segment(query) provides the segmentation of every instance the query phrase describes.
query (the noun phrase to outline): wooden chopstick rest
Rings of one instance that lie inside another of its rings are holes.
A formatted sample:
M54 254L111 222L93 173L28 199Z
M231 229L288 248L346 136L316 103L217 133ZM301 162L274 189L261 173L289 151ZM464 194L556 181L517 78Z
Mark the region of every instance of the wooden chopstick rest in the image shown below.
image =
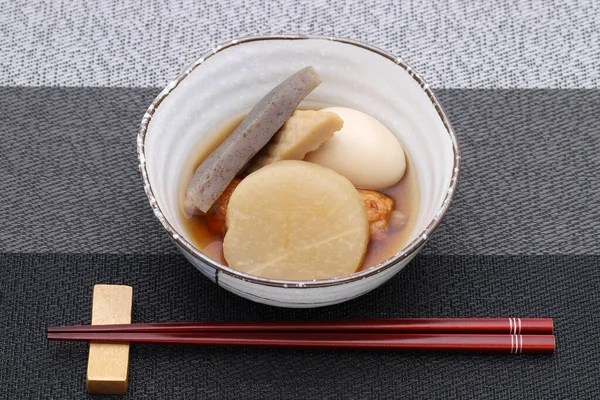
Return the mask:
M89 353L86 384L88 392L102 394L122 394L127 391L129 358L129 343L95 343L91 342L89 348ZM132 287L121 285L95 285L93 293L92 320L92 325L117 324L131 324L132 302Z

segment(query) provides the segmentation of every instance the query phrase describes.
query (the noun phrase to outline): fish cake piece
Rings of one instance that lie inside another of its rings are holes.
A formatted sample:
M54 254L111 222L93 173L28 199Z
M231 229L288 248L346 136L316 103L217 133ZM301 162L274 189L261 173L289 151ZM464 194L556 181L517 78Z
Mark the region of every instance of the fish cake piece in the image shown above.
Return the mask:
M211 233L219 235L224 235L226 232L226 218L228 203L233 192L242 180L237 177L229 184L223 193L205 216L208 228Z
M336 113L311 110L296 110L274 136L267 146L265 146L250 163L246 171L247 173L251 173L271 163L282 160L302 160L308 152L317 150L323 143L333 137L334 133L343 127L343 121Z
M381 238L386 233L394 204L393 199L382 193L372 190L357 189L364 202L367 213L369 223L370 239L376 239Z

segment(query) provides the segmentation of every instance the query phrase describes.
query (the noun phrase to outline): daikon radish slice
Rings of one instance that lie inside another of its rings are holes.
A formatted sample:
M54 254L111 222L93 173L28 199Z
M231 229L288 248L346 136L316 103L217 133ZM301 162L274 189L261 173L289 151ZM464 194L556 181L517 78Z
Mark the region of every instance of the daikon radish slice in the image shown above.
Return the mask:
M269 278L291 280L315 280L345 276L355 272L362 262L366 251L369 237L369 227L364 203L358 192L349 180L331 169L307 162L288 160L270 164L245 178L237 187L231 196L227 211L227 230L223 245L225 259L230 267L248 274Z

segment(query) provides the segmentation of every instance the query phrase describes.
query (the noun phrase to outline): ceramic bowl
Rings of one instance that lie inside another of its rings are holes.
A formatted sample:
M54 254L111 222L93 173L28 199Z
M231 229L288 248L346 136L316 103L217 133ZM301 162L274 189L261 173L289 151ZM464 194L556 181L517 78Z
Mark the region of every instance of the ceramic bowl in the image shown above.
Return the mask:
M439 224L447 210L454 194L460 167L460 159L456 136L442 108L427 83L401 59L370 45L347 39L305 35L278 35L250 37L231 41L216 47L196 60L165 88L150 106L143 118L137 141L139 164L145 191L156 216L185 257L205 276L225 289L253 301L283 307L318 307L342 302L369 292L394 276L416 255ZM408 245L391 258L372 268L341 278L313 281L290 281L262 278L241 273L213 260L192 245L184 229L178 207L178 195L182 174L193 150L203 141L210 140L217 127L227 120L248 110L267 92L291 74L308 65L313 66L323 78L323 83L306 98L307 102L350 107L368 113L382 122L396 135L409 155L416 172L420 191L419 213Z

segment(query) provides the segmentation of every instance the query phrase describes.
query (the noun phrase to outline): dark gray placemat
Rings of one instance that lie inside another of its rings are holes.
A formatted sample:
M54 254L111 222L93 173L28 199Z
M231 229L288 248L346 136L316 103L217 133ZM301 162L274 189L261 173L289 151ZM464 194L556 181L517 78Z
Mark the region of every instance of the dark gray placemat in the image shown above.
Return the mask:
M248 398L289 397L302 398L411 397L488 398L509 397L537 398L594 398L600 390L597 378L600 359L600 322L595 312L600 305L598 178L600 137L596 133L599 122L600 91L591 90L437 90L458 132L464 157L464 171L456 200L449 214L420 257L384 287L349 303L317 310L299 311L283 310L251 303L215 287L179 256L150 212L136 171L135 136L141 115L158 90L114 88L0 88L0 190L3 196L0 205L0 355L0 398L79 398L85 396L86 345L47 342L44 337L45 325L89 323L91 291L95 283L122 283L134 286L134 321L433 316L547 316L556 318L559 351L553 356L498 356L224 349L166 346L133 346L129 398Z
M312 310L286 310L252 303L220 289L203 277L181 256L133 255L64 255L2 254L0 259L3 275L0 285L0 314L3 320L0 326L0 378L2 399L67 399L84 397L88 345L81 343L47 342L43 332L47 325L89 323L92 288L95 283L131 284L134 288L134 321L247 320L368 317L491 316L554 316L557 336L557 352L552 356L518 355L407 354L384 352L315 351L259 349L223 349L188 346L132 345L128 398L331 398L419 398L486 399L511 398L539 399L560 398L596 398L599 392L600 336L597 312L600 306L600 256L420 256L386 285L358 299L336 306Z

